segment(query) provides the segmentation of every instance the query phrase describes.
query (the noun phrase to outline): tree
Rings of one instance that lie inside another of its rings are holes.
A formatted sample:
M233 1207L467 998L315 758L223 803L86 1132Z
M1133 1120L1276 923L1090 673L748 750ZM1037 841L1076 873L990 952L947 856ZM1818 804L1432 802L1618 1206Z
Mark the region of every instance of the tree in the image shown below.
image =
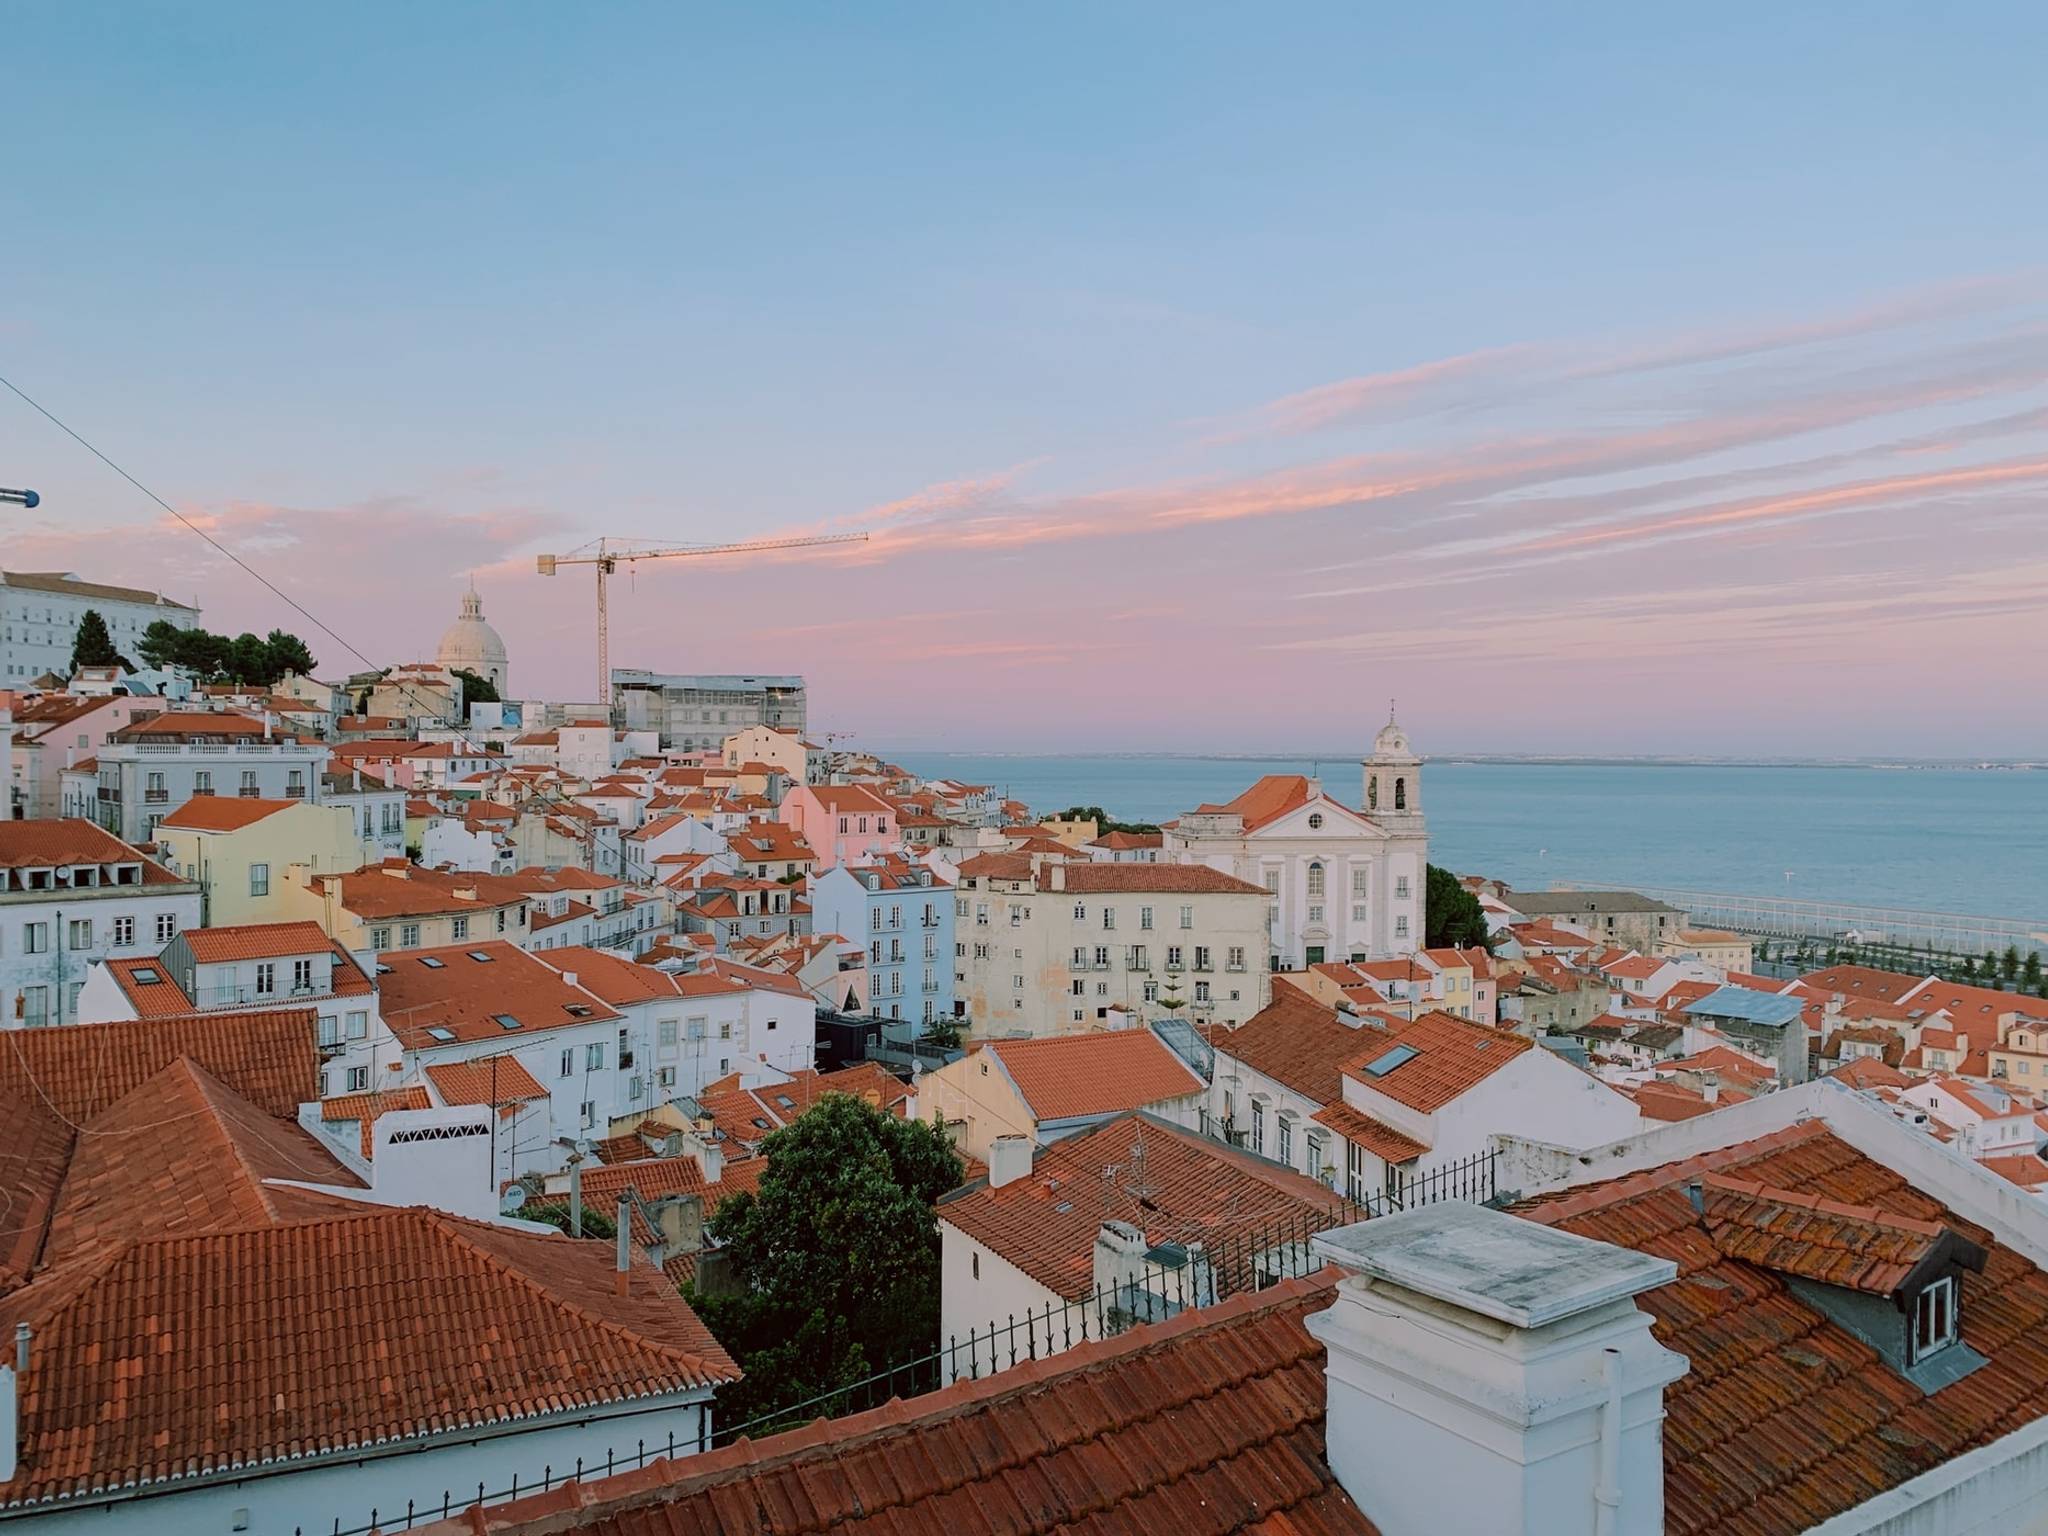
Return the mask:
M1075 805L1048 816L1046 820L1074 821L1091 820L1097 823L1099 836L1116 831L1136 834L1153 833L1160 830L1156 824L1118 821L1110 817L1102 807Z
M305 642L298 637L278 629L272 629L264 641L267 654L268 683L273 684L293 675L310 675L316 666L316 660Z
M716 1296L687 1291L693 1306L742 1368L746 1380L721 1395L721 1416L746 1423L834 1391L896 1363L931 1353L937 1347L940 1249L934 1202L959 1184L962 1166L941 1126L896 1118L848 1095L832 1094L763 1142L767 1163L756 1192L735 1194L720 1205L707 1227L724 1249L739 1293Z
M137 648L137 654L147 667L161 669L177 663L186 632L169 620L157 619L147 626Z
M2010 982L2015 981L2021 966L2021 958L2015 945L2009 945L2000 960L2000 971L2005 981Z
M71 658L71 669L74 673L82 667L127 666L116 649L103 616L95 609L84 612L76 633Z
M2030 951L2025 958L2021 971L2021 982L2025 991L2038 995L2042 994L2043 976L2041 957L2039 951Z
M946 1016L941 1016L926 1024L921 1039L922 1044L939 1049L959 1049L962 1038L957 1020Z
M463 697L465 704L501 702L501 697L495 684L487 678L465 669L457 668L452 671L463 685Z
M1476 895L1465 887L1453 872L1432 864L1427 867L1423 932L1425 947L1491 947L1492 938L1488 931L1484 911Z

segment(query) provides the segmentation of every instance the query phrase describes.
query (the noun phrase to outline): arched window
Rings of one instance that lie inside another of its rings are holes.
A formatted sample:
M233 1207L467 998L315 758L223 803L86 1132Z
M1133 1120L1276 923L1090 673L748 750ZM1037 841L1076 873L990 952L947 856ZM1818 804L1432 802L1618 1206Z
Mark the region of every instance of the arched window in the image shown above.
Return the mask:
M1307 872L1307 895L1310 900L1322 900L1325 894L1325 871L1322 863L1310 863Z
M1394 785L1394 809L1401 812L1407 808L1407 800L1405 778L1396 778Z
M1376 777L1368 778L1367 787L1367 810L1377 810L1379 801L1378 781Z

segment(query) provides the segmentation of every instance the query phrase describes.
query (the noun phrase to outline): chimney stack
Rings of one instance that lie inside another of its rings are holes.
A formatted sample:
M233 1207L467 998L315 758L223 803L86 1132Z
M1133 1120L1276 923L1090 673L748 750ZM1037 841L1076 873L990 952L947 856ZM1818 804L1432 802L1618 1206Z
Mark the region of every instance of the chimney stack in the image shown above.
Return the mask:
M1654 1340L1649 1317L1632 1298L1676 1279L1676 1264L1464 1202L1447 1201L1319 1234L1312 1243L1315 1256L1346 1271L1331 1307L1306 1319L1309 1332L1326 1347L1328 1462L1351 1498L1386 1536L1660 1536L1663 1531L1662 1390L1685 1374L1689 1363Z
M1702 1075L1701 1094L1704 1102L1710 1105L1717 1105L1720 1097L1720 1087L1717 1072L1709 1070Z
M996 1137L990 1144L988 1160L989 1184L992 1189L1001 1189L1018 1180L1029 1176L1033 1165L1033 1145L1027 1137L1016 1135Z

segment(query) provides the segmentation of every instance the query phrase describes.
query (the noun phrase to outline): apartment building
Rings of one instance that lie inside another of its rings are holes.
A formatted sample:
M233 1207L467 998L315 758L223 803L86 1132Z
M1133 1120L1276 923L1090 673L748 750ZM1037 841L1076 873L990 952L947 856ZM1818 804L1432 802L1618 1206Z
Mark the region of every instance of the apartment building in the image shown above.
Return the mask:
M319 802L329 749L318 742L302 742L278 735L268 721L232 712L178 710L148 716L115 731L97 753L91 819L127 842L153 841L157 824L193 798L214 796Z
M806 688L801 676L697 675L664 675L638 669L612 669L613 708L627 729L658 732L660 747L693 751L721 749L726 738L754 726L778 727L800 734L806 729Z
M284 873L295 865L310 873L347 873L382 858L377 846L359 841L354 818L347 809L292 800L211 796L195 798L175 810L158 825L157 839L163 860L178 876L200 882L205 892L204 916L207 926L222 927L277 921L289 916L292 901Z
M502 876L429 870L396 858L343 875L320 873L294 868L286 871L286 915L314 921L354 954L378 953L501 939L530 948L529 895Z
M900 855L889 855L855 866L841 865L811 879L812 931L841 935L868 948L866 1011L876 1016L927 1021L955 1015L956 913L951 885L940 872Z
M0 1029L77 1023L79 999L94 965L108 959L153 955L185 929L201 926L202 894L199 883L181 878L90 822L78 819L0 822Z
M956 1015L969 1019L977 1036L1046 1035L1091 1029L1118 1009L1153 1017L1177 1012L1198 1022L1239 1023L1266 1005L1270 980L1270 936L1266 888L1202 865L1039 862L1024 854L985 854L961 864L955 903Z
M150 623L165 619L181 629L197 625L201 610L148 590L85 581L74 573L0 571L0 687L18 688L47 672L68 678L78 626L88 611L99 612L117 649L132 657Z
M62 775L93 757L114 733L141 717L159 712L167 706L161 698L128 695L86 696L55 694L33 699L13 713L13 740L8 752L8 794L0 816L51 818L62 815Z

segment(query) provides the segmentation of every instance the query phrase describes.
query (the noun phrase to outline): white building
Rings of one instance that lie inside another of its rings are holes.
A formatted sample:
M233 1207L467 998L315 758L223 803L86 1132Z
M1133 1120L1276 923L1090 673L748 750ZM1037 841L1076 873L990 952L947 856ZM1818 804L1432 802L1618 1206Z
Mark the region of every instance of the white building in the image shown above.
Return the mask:
M451 671L466 671L491 683L502 699L511 699L507 649L500 635L485 619L480 598L472 584L462 600L458 618L442 635L435 658L438 665Z
M321 743L290 740L274 732L268 720L235 713L203 711L168 711L134 721L114 733L97 753L93 820L131 843L150 841L163 818L196 796L213 795L320 802L329 749Z
M1034 862L1027 854L980 855L961 864L955 907L956 1005L978 1036L1045 1035L1092 1029L1120 1010L1155 1018L1170 999L1197 1022L1241 1023L1266 1004L1270 975L1266 890L1232 875L1203 865Z
M149 624L163 619L183 629L197 625L201 610L146 590L87 582L72 573L0 571L0 688L19 688L46 672L69 678L78 625L89 610L99 612L117 651L140 665L136 650Z
M1294 972L1323 961L1384 959L1406 955L1422 943L1427 865L1427 832L1422 808L1420 763L1400 728L1391 722L1376 737L1373 754L1363 764L1364 807L1354 809L1327 793L1318 780L1294 774L1263 777L1231 802L1201 805L1165 827L1162 857L1168 863L1206 865L1265 888L1271 899L1273 964Z
M312 1009L320 1063L320 1097L364 1093L395 1081L402 1064L398 1044L382 1020L378 990L355 960L311 921L186 929L148 959L111 959L92 968L78 1002L78 1021L92 1023L285 1007Z
M153 956L181 932L202 923L202 886L181 879L100 828L81 820L0 821L0 1029L77 1023L80 996L95 963L113 958Z

